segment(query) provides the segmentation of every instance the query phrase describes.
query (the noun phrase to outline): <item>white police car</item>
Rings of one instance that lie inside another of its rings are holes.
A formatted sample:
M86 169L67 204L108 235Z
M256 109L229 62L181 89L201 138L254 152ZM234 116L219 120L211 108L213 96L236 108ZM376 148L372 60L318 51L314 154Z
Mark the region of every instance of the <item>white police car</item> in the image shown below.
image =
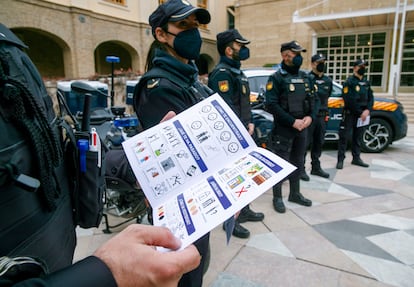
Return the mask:
M379 98L374 96L374 103L371 115L370 123L363 134L361 140L361 148L364 152L377 153L381 152L387 148L393 142L405 137L407 133L407 118L401 103L395 100L383 98ZM263 109L263 102L266 85L269 76L277 70L277 68L248 68L243 70L248 79L251 92L250 98L252 105L253 120L256 127L254 138L258 144L264 146L266 145L267 137L272 128L273 120L273 116ZM339 138L338 132L340 122L342 118L342 112L344 104L342 97L342 86L333 81L333 90L328 100L329 118L325 135L325 141L337 141Z

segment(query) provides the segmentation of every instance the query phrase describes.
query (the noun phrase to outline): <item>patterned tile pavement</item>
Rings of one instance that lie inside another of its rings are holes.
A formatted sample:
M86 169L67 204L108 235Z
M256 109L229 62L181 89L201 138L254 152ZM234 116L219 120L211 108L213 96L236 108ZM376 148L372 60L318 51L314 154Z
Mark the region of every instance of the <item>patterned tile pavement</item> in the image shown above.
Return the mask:
M414 286L414 126L410 125L408 137L395 143L381 154L362 154L363 160L371 165L368 169L350 165L351 155L348 151L343 170L336 170L336 153L335 146L326 148L321 159L323 168L330 173L330 178L326 179L310 175L311 181L301 183L302 194L313 200L313 207L304 207L285 201L288 211L284 214L278 214L274 211L271 203L272 197L270 190L250 204L253 210L264 212L265 218L263 222L249 222L242 224L252 232L249 239L232 238L227 246L225 236L220 225L211 232L211 262L202 287L262 287L266 286L311 287L350 287L360 286L379 287L392 286L403 287ZM75 260L92 253L97 247L122 228L114 229L114 233L110 235L102 233L103 227L93 230L79 230ZM288 182L283 185L283 196L288 197ZM308 161L307 170L311 169Z

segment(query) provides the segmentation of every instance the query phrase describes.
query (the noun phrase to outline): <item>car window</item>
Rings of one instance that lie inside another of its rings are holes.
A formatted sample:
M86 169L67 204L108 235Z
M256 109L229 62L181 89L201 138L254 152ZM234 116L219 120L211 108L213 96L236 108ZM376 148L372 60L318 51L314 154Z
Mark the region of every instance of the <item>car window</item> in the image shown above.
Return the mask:
M256 76L252 77L249 77L248 79L249 85L251 92L257 92L257 93L265 91L266 86L269 76Z
M331 96L332 97L342 97L342 91L341 87L334 84L332 89Z

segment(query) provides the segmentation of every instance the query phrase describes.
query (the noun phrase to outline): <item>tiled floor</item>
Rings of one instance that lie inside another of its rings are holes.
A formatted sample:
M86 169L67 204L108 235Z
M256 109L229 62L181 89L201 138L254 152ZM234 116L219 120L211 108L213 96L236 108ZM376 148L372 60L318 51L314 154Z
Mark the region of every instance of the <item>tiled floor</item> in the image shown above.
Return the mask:
M249 222L244 224L251 232L251 237L247 239L232 238L229 245L226 245L225 235L220 226L211 232L211 260L210 267L205 276L204 287L260 287L269 286L307 287L314 286L323 287L388 286L409 287L414 286L414 128L410 126L408 137L394 144L381 154L362 154L363 160L371 165L368 169L350 165L351 156L348 152L343 170L336 170L336 150L332 148L325 150L322 157L322 165L331 175L329 179L312 176L309 182L301 182L302 193L314 201L311 208L285 202L288 209L285 214L278 214L273 210L271 190L267 192L252 203L251 208L265 213L265 221L258 223ZM103 234L102 228L93 230L79 230L79 243L76 255L77 259L89 254L112 235ZM288 183L283 186L283 195L288 196Z

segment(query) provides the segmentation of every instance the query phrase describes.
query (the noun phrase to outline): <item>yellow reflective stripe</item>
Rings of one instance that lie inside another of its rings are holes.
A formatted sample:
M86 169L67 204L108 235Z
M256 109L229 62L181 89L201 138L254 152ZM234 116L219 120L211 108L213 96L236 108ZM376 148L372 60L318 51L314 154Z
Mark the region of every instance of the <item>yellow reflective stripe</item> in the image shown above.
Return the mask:
M344 106L344 102L342 98L329 98L328 101L328 108L342 108Z
M388 102L375 101L373 106L373 110L389 111L391 112L395 111L398 107L398 104L394 103ZM341 108L344 106L344 102L343 99L339 98L329 98L328 101L328 107L331 108Z
M396 110L398 108L398 104L394 103L387 102L383 102L375 101L373 106L373 110L377 110L388 111L392 112Z

